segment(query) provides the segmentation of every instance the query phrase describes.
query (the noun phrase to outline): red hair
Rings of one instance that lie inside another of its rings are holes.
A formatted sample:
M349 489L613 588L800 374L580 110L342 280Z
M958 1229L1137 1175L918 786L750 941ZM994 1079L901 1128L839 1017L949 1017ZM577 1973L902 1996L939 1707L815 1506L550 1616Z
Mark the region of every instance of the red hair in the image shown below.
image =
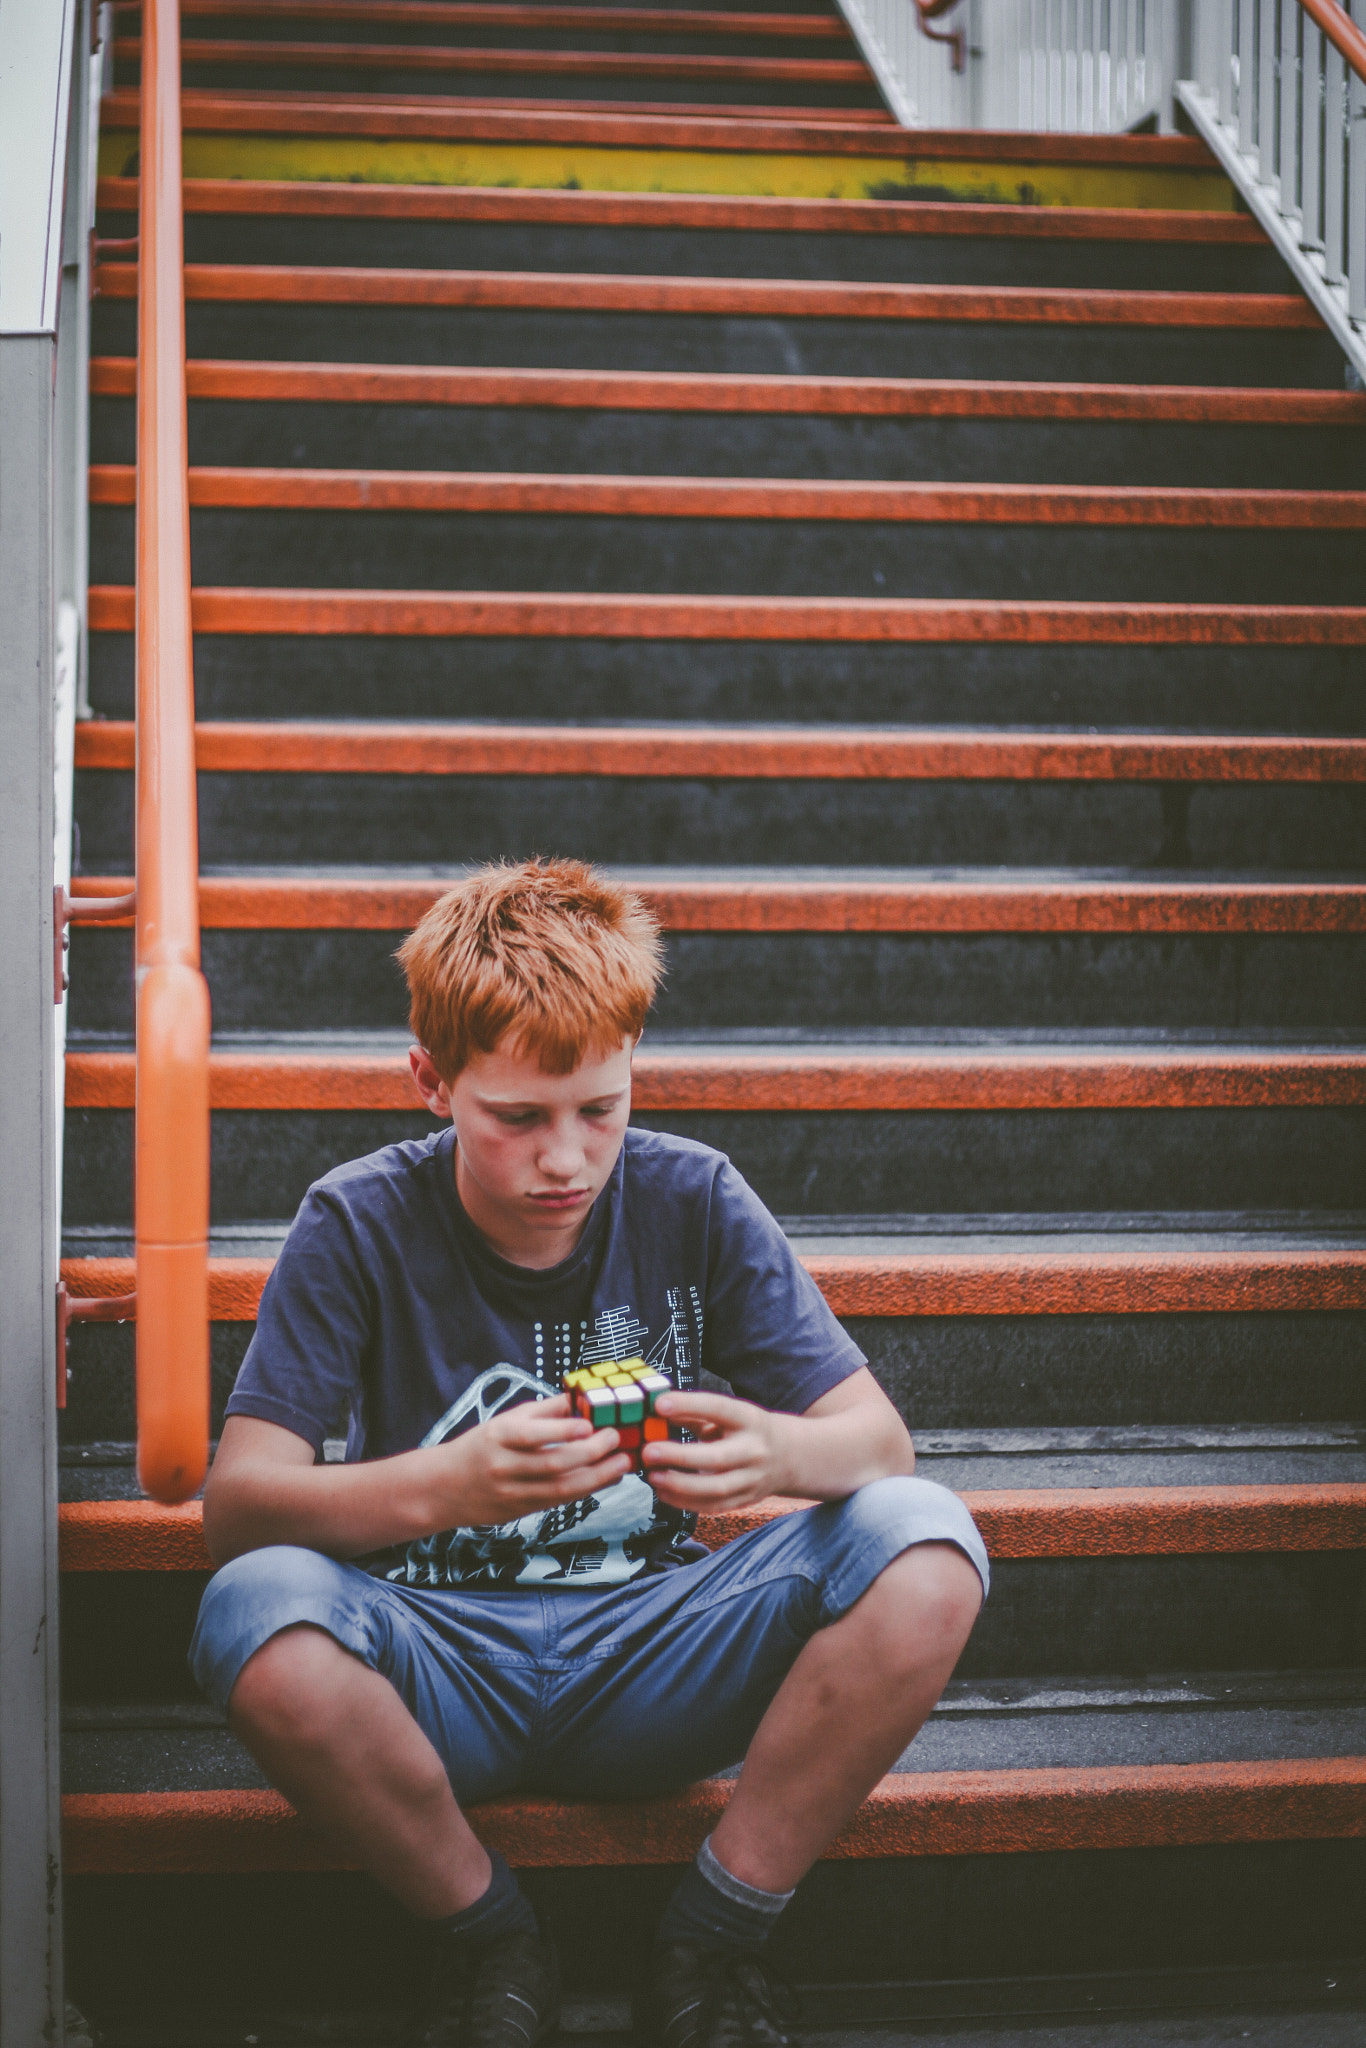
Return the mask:
M410 1027L446 1081L452 1081L476 1052L490 1053L506 1039L515 1049L532 1053L547 1073L569 1073L591 1052L609 1052L641 1031L664 967L657 923L640 898L580 861L540 859L478 867L434 904L397 951L410 991Z

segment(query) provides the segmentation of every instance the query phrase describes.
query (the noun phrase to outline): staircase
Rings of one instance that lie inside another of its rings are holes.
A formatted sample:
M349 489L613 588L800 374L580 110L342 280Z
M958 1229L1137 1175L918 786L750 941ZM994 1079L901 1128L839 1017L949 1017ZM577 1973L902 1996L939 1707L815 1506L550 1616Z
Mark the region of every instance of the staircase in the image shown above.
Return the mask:
M994 1554L995 1589L940 1710L787 1914L775 1943L819 2033L982 2039L1357 2041L1366 2007L1366 799L1366 396L1201 146L1187 139L906 134L890 121L840 17L827 6L454 5L441 0L183 0L187 314L204 962L214 1003L212 1343L217 1422L286 1224L309 1183L339 1160L432 1128L408 1083L396 943L467 860L571 852L632 878L667 926L670 973L637 1061L636 1120L726 1149L784 1224L914 1431L921 1471L967 1494ZM91 1323L74 1331L61 1454L68 1985L112 2043L389 2039L419 1963L404 1917L304 1831L192 1687L183 1656L207 1566L196 1507L156 1509L136 1495L131 1329ZM553 1915L567 1959L570 2031L607 2037L660 1904L726 1792L721 1781L639 1807L502 1800L481 1819ZM112 892L131 864L135 263L115 247L100 266L92 371L91 700L76 754L81 871ZM131 1289L132 1022L129 933L105 925L72 936L63 1273L77 1294ZM119 8L118 89L103 106L100 236L137 232L136 12Z

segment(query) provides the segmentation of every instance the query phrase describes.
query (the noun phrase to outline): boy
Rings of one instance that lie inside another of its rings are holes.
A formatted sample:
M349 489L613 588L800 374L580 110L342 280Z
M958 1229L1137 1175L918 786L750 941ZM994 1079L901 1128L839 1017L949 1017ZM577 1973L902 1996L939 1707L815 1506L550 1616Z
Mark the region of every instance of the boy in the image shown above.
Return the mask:
M529 2048L556 2028L559 1981L552 1947L505 1862L482 1847L462 1808L520 1785L577 1797L627 1797L671 1789L745 1759L732 1801L665 1911L635 2014L644 2048L782 2042L761 1944L797 1883L922 1725L960 1655L987 1584L986 1552L956 1497L916 1478L908 1433L773 1220L722 1154L629 1127L631 1058L661 973L658 933L640 901L576 862L485 867L438 901L405 943L417 1090L450 1129L337 1168L309 1191L264 1293L256 1333L235 1387L205 1499L205 1535L219 1570L206 1592L191 1654L195 1674L265 1771L306 1817L434 1929L437 1969L417 2040L431 2048ZM594 1430L556 1389L567 1369L641 1355L674 1380L658 1410L689 1439L645 1444L639 1475L612 1428ZM710 1554L692 1538L695 1513L737 1509L773 1494L816 1500ZM324 1438L349 1413L346 1463L317 1463ZM731 1382L735 1398L699 1392L700 1365Z

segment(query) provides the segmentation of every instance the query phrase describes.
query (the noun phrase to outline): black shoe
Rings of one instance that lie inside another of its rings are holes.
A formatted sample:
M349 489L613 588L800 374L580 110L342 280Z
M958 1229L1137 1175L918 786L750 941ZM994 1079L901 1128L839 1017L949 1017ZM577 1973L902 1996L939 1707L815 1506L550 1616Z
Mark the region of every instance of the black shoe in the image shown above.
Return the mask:
M778 1981L757 1950L711 1949L682 1944L656 1947L635 2002L632 2022L640 2048L791 2048L796 2003L790 1988Z
M427 2007L409 2034L409 2048L537 2048L557 2032L560 2013L560 1972L553 1940L543 1932L508 1934L480 1947L469 1941L449 1940L434 1969Z

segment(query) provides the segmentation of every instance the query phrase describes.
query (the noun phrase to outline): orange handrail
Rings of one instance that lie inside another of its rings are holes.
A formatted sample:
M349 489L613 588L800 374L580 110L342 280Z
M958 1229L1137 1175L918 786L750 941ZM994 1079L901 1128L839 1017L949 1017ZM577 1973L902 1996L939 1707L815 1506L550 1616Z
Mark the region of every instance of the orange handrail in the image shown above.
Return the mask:
M210 1005L200 963L184 314L179 0L144 0L140 142L136 565L136 935L137 1015L135 1179L138 1471L143 1490L164 1503L185 1500L197 1490L207 1470L209 1410L208 1287Z
M1300 0L1300 5L1337 49L1349 67L1362 79L1366 81L1366 35L1336 0Z

